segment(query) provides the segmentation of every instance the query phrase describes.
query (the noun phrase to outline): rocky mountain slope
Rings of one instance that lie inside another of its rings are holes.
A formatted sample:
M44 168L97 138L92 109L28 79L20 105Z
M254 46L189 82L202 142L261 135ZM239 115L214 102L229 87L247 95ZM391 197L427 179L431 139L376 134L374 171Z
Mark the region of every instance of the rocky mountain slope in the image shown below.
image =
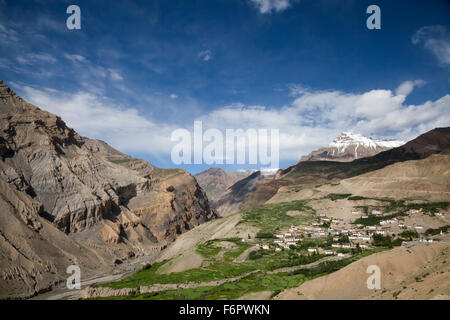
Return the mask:
M96 273L99 268L105 272L111 271L113 256L101 251L97 251L72 239L41 216L43 209L42 205L26 194L17 190L11 185L0 179L0 298L25 298L46 290L66 278L67 278L66 269L69 265L77 265L82 266L83 277L88 277Z
M205 192L207 196L211 203L213 203L220 199L229 187L230 187L236 182L249 176L252 172L248 171L240 172L242 171L231 172L225 171L219 168L211 168L195 175L196 180Z
M219 214L223 216L245 209L244 205L248 200L248 196L253 193L256 189L258 185L264 183L265 179L260 171L256 171L247 177L243 179L238 181L229 188L226 191L222 196L216 203L216 208Z
M33 267L22 269L22 256L46 257L47 241L55 245L55 252L71 252L62 247L63 242L74 241L81 252L70 255L72 261L93 250L96 255L106 255L105 264L110 264L117 259L125 259L142 255L154 254L185 231L216 217L215 211L210 208L206 195L193 177L185 171L177 169L167 170L156 168L142 160L132 158L114 149L101 141L81 137L58 117L26 102L5 85L0 84L0 179L3 183L1 194L6 210L1 210L0 235L8 236L7 247L18 248L28 245L19 233L11 235L6 221L20 220L22 229L27 228L34 234L40 229L33 224L34 219L45 227L40 231L41 239L36 246L29 246L26 254L11 254L5 246L0 247L1 266L0 281L3 295L9 296L28 296L45 287L49 282L38 281L36 273L52 278L53 282L60 280L61 266L67 262L66 258L60 258L61 264L56 263L51 267L51 254L47 261L35 259ZM85 260L96 261L96 267L101 267L98 257ZM13 200L16 195L27 200L20 202ZM82 269L90 265L79 259ZM35 278L35 283L24 280L28 277ZM55 242L56 236L64 240ZM25 236L30 231L23 230ZM23 286L24 290L14 290Z
M424 159L401 162L361 175L347 179L341 180L340 185L347 191L343 192L367 197L390 198L403 199L408 198L429 201L448 201L450 198L450 154L446 153L434 154Z
M327 147L323 147L307 155L302 157L300 161L338 161L347 162L366 157L373 156L381 152L403 145L404 141L394 140L388 140L368 138L361 135L349 132L343 132L332 142Z

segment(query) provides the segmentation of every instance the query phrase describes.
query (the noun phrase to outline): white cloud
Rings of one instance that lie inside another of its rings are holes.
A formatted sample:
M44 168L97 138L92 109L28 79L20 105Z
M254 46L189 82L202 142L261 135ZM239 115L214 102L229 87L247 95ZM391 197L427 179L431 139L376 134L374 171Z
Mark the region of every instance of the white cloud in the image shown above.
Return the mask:
M19 37L18 32L13 29L7 27L2 24L0 24L0 42L5 44L9 44L12 42L19 42Z
M145 153L156 156L169 155L171 146L170 134L176 127L156 123L140 114L136 109L120 107L111 102L89 92L81 91L74 94L59 95L54 90L47 88L40 90L27 86L19 86L26 99L30 102L44 109L61 117L68 125L76 130L80 135L95 139L101 139L124 152L134 152Z
M113 69L109 69L108 71L109 71L111 79L115 81L122 81L123 79L123 78L119 73L118 71Z
M249 0L252 4L256 6L262 14L270 13L274 11L279 12L283 11L287 9L291 6L291 0Z
M413 81L406 81L401 84L396 90L396 94L398 95L402 95L406 96L410 94L416 86L419 87L423 86L426 83L422 80L417 80Z
M71 60L73 62L85 62L87 59L83 56L76 54L67 54L67 53L63 55L65 58Z
M208 61L212 59L212 54L210 50L203 50L205 51L201 51L198 55L203 61Z
M435 101L428 101L419 105L405 105L405 98L421 81L408 81L401 84L395 91L378 89L360 93L348 93L336 90L318 91L302 88L288 105L278 108L272 108L264 106L248 106L241 103L236 103L213 110L197 118L188 114L182 117L183 127L191 131L194 120L203 120L203 130L210 128L218 129L225 135L225 129L279 129L280 137L280 160L297 161L301 156L317 148L329 144L340 132L349 130L369 136L383 137L389 132L388 138L395 138L407 141L428 130L450 125L450 95L446 95ZM83 91L68 96L47 88L40 90L25 86L20 89L29 101L58 115L81 134L93 138L103 139L123 152L137 152L160 157L169 161L171 148L175 143L170 141L171 132L180 127L174 123L157 121L141 114L136 109L120 107L108 100L101 98L101 94Z
M43 63L41 62L48 63L56 63L57 61L58 60L51 55L46 53L30 53L25 55L19 56L15 59L21 64L26 64Z
M423 44L425 48L432 52L437 59L441 65L450 65L450 33L445 26L435 25L437 26L426 26L419 29L413 36L411 40L413 44Z
M340 132L350 130L369 136L385 137L386 132L390 133L386 138L395 138L407 141L426 131L437 127L450 126L450 94L435 101L428 101L420 105L408 105L404 104L406 97L419 82L411 81L410 87L404 83L398 88L399 93L394 93L390 90L373 90L362 93L347 93L339 91L314 91L302 89L303 93L290 104L279 109L257 106L245 106L238 104L215 110L201 118L208 127L224 129L229 128L278 128L280 132L280 160L298 160L303 155L318 147L326 145L332 141Z

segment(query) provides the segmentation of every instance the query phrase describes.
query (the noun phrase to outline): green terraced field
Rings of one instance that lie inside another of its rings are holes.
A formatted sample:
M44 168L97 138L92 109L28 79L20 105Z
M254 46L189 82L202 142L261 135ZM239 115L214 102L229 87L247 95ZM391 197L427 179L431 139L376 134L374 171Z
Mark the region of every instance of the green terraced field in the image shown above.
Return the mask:
M253 226L260 228L262 232L266 232L273 233L278 230L294 225L299 225L306 224L315 219L315 210L307 205L308 200L301 200L297 201L265 205L246 211L242 212L243 220L239 223L247 223ZM289 211L302 211L304 214L297 216L292 216L285 214Z
M146 266L133 275L118 281L95 285L114 289L125 288L136 288L158 284L189 284L193 288L180 288L176 290L163 290L151 293L130 295L125 297L113 297L113 299L148 299L152 300L165 299L236 299L248 293L264 291L271 291L273 295L285 289L296 287L310 279L333 272L354 261L364 256L384 249L382 248L364 252L353 252L354 256L345 260L317 262L326 257L322 254L307 255L307 248L316 246L327 247L329 244L327 239L304 239L301 244L290 250L275 251L275 249L263 250L254 246L258 244L273 244L273 237L263 237L254 239L229 238L208 240L197 245L196 252L205 258L201 267L179 272L174 272L167 274L162 273L161 269L169 260L162 261ZM302 200L276 204L268 204L242 213L242 219L239 223L259 227L261 234L272 234L278 230L294 225L307 224L316 218L315 211L307 205L308 201ZM254 251L245 259L245 255L236 261L246 250ZM220 281L216 286L209 285L213 281ZM296 211L294 215L288 215L288 211Z

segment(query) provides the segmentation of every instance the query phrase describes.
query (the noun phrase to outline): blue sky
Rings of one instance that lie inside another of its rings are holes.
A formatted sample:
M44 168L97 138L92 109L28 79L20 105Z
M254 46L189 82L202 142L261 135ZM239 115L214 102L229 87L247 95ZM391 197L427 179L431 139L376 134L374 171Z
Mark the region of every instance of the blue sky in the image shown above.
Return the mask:
M170 135L177 127L192 130L193 120L203 120L204 127L223 129L229 128L276 128L280 130L280 167L297 162L301 155L328 143L342 131L350 130L367 135L407 140L437 126L448 126L450 110L450 3L446 1L232 0L111 1L42 1L0 0L0 78L30 102L59 115L82 135L103 140L122 151L147 160L160 167L175 167L170 158L171 146ZM67 30L66 25L66 7L76 3L81 9L81 30ZM381 30L367 30L366 25L366 7L376 3L381 9ZM181 165L194 174L208 165ZM253 166L223 166L227 170L255 168Z

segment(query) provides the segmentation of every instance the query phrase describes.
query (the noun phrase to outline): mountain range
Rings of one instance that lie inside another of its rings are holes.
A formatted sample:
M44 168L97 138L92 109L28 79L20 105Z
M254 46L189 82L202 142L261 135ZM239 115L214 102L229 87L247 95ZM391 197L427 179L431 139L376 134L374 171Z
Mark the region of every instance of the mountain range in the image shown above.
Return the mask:
M152 261L162 256L176 259L170 271L197 265L195 247L200 240L209 240L199 231L197 235L191 231L214 229L214 239L236 236L254 238L258 228L235 229L240 217L232 214L266 204L308 199L333 193L421 200L445 201L449 199L450 127L433 129L408 142L366 138L358 134L343 133L328 146L313 152L288 168L278 170L277 174L265 174L260 171L228 172L214 168L193 176L181 169L160 169L141 159L132 158L101 141L81 136L60 118L25 101L4 84L0 84L0 298L29 298L54 288L65 281L67 266L76 264L82 268L84 279L113 274L134 263ZM182 239L191 239L193 233L197 239L190 242ZM189 263L183 261L178 269L179 259L187 259ZM178 258L170 256L174 251Z
M297 164L278 171L274 177L261 177L257 175L252 175L236 183L225 191L220 199L216 201L215 206L219 214L225 215L242 210L250 209L263 204L277 193L280 188L295 185L299 187L309 187L320 184L331 183L357 176L400 162L423 159L433 154L444 153L450 149L450 127L437 128L421 135L403 145L400 141L385 140L384 147L376 146L375 141L381 141L367 138L357 135L358 139L367 142L366 147L374 152L373 156L364 157L349 161L350 155L342 142L342 135L330 145L338 146L336 141L340 141L340 153L335 153L337 159L333 160L327 159L315 160L314 152L307 157L302 158ZM345 134L348 146L355 146L355 139L349 140ZM397 148L387 147L400 144ZM379 151L384 148L388 150Z

